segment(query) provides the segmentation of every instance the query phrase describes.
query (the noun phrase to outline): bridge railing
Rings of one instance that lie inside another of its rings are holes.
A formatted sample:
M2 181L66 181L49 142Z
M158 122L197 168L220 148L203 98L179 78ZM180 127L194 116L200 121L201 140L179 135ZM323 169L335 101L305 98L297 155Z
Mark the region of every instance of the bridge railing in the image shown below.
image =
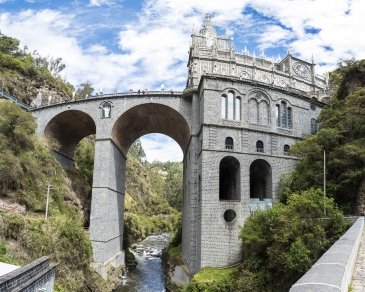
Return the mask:
M31 108L30 105L27 104L21 101L17 98L7 93L0 89L0 96L5 97L5 98L10 100L17 104L23 108L27 110L29 110Z
M77 102L93 99L118 98L116 97L134 97L138 96L142 97L151 96L180 96L184 93L180 91L167 90L153 91L144 90L141 90L137 91L132 91L119 93L119 92L110 93L106 94L102 93L98 93L94 95L87 97L79 99L70 98L63 100L56 101L52 100L48 102L45 102L40 105L32 107L33 109L38 108L46 107L58 104L66 103Z

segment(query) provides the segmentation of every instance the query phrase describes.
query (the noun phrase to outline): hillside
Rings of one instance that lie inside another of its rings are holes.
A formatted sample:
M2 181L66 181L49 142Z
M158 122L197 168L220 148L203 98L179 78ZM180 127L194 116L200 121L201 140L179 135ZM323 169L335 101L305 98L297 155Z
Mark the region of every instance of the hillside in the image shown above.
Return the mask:
M71 182L66 173L54 159L46 142L35 136L35 122L31 114L24 111L11 102L0 100L0 203L1 208L0 213L0 260L8 263L19 264L24 264L44 255L48 255L52 261L58 265L56 286L59 291L82 291L86 286L95 288L107 286L101 278L89 269L91 258L91 245L83 228L83 220L84 214L79 195L73 191ZM46 195L48 183L53 187L50 192L49 211L49 219L45 219Z
M71 84L61 79L59 74L65 67L60 58L41 57L37 51L29 52L26 47L22 49L19 46L19 40L0 34L0 87L6 92L17 97L26 103L30 104L35 97L40 93L44 103L47 102L50 95L53 101L64 100L72 96L72 92L74 88Z
M328 192L344 210L348 214L365 215L365 194L364 190L365 184L365 90L365 60L344 62L338 69L331 73L331 81L336 94L332 100L331 105L323 110L319 118L320 129L316 135L297 144L292 150L294 154L303 157L289 180L292 184L287 188L291 191L304 190L310 187L322 187L323 181L323 151L326 150L327 160L327 182Z
M89 268L92 258L91 246L85 227L89 226L89 219L94 152L94 137L88 137L82 140L77 147L75 158L75 169L66 172L51 155L51 147L46 140L41 139L35 135L35 121L31 114L24 111L12 103L5 100L0 101L0 261L21 265L44 255L50 256L51 261L57 263L56 291L110 291L113 283L107 283ZM182 189L182 164L173 163L174 177L169 179L169 167L163 164L156 166L143 161L143 149L138 147L138 140L132 148L128 157L126 180L125 244L142 239L149 234L174 230L180 221L180 214L167 199L170 192L176 200L181 200L181 193L176 193ZM48 102L48 96L52 95L53 100L64 99L72 95L73 86L62 80L58 75L63 66L60 59L44 58L35 52L31 53L19 48L19 42L15 39L0 35L0 81L5 91L20 98L30 104L40 92L44 102ZM76 93L75 98L84 94L91 94L93 89L86 81ZM45 218L47 185L51 184L48 219ZM181 182L181 188L168 189L172 180Z

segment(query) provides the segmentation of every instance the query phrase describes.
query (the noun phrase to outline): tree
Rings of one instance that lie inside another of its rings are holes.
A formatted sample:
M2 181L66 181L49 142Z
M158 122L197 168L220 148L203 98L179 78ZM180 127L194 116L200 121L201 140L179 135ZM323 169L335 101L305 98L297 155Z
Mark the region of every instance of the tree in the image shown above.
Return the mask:
M14 55L19 52L19 44L20 44L19 40L0 34L0 52L7 54Z
M286 205L280 203L265 211L256 211L246 221L240 235L243 245L243 267L251 273L266 276L255 279L262 282L256 285L265 287L270 292L274 287L279 291L288 291L290 287L303 273L307 271L331 244L340 237L347 228L347 224L342 214L337 207L332 198L323 199L322 189L310 189L306 191L295 193L290 196ZM322 208L325 203L326 209L326 220L321 219L325 216ZM237 274L238 283L246 283L238 279L246 275Z
M166 168L167 174L165 183L163 191L166 199L172 207L180 211L182 210L183 192L183 180L182 167L182 163L166 163Z
M303 158L298 164L292 176L291 191L296 191L305 190L311 187L322 187L323 181L323 151L326 150L327 160L327 179L328 193L334 196L337 203L341 205L349 213L359 213L360 211L358 203L360 186L365 177L365 87L360 87L365 85L365 60L360 61L348 61L346 66L343 66L336 70L330 75L333 81L338 90L336 94L339 98L333 97L331 107L326 108L322 111L318 120L320 125L320 129L317 134L309 138L298 143L292 147L292 153Z
M77 90L75 94L75 99L83 99L87 98L92 95L93 91L94 93L94 88L92 87L91 82L87 81L86 82L79 85Z
M60 72L64 70L66 66L63 62L62 64L62 58L55 58L51 57L49 60L49 64L48 68L49 70L53 75L58 76Z
M141 162L145 161L146 159L146 154L142 146L141 140L139 139L137 139L131 146L128 152L128 153L136 158Z

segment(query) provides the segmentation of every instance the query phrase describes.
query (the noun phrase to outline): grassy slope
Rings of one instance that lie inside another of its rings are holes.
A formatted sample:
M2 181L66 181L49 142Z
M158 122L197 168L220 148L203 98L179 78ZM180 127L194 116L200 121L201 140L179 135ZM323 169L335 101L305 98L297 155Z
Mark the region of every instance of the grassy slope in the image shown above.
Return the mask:
M51 260L57 264L57 289L61 291L83 291L86 286L95 287L101 291L103 286L108 287L99 277L89 270L89 266L91 259L91 246L86 233L83 228L83 219L84 215L78 195L72 190L70 181L65 172L50 154L47 144L36 137L34 133L35 123L31 114L25 112L15 105L7 101L0 101L0 201L8 206L19 207L8 211L0 211L0 258L9 263L24 264L44 255L49 255ZM44 218L47 185L49 181L52 186L50 196L49 221ZM23 206L24 211L15 211L23 209L18 206Z

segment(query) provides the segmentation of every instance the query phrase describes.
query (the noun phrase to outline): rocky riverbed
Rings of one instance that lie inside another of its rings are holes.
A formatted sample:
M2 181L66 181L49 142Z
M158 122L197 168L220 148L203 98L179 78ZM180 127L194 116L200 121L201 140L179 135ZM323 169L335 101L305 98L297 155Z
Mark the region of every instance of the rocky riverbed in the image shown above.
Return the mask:
M114 292L130 292L134 291L143 292L160 292L165 291L165 281L161 258L163 250L169 243L171 235L166 233L159 235L151 235L141 242L137 244L133 244L130 250L135 256L138 265L135 268L127 270L126 274L123 278L123 282Z

